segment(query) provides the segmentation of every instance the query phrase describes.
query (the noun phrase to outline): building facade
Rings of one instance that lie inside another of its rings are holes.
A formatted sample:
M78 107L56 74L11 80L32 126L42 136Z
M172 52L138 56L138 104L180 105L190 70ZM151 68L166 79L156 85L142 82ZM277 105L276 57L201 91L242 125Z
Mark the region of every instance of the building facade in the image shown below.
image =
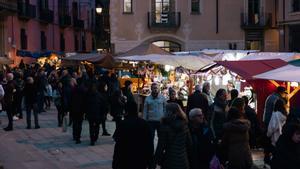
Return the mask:
M95 0L18 0L14 1L10 0L0 0L0 3L14 3L17 8L16 12L11 12L1 18L0 27L0 44L1 56L7 56L15 61L15 65L19 62L21 58L16 56L18 51L39 52L53 51L60 52L88 52L94 50L94 33L93 35L95 24Z
M273 0L177 0L110 0L110 25L111 41L112 47L116 53L123 52L143 43L153 43L170 51L194 50L198 50L206 48L231 49L257 49L265 51L277 51L279 48L279 32L275 25L274 6Z
M300 0L277 0L278 7L277 12L278 10L278 21L280 36L280 49L281 51L285 51L300 52Z

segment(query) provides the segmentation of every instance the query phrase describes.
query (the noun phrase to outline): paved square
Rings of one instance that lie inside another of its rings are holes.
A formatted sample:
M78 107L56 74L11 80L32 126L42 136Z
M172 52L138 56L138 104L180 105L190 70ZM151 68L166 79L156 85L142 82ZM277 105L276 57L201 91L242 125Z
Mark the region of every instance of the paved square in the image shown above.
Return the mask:
M88 126L88 122L84 120L82 135L82 144L76 144L72 139L72 128L68 127L67 133L62 132L62 128L57 127L57 112L53 106L49 111L39 114L39 121L41 128L39 129L26 129L26 117L20 120L14 121L14 130L11 132L6 132L0 128L0 161L3 165L5 169L86 169L111 169L112 158L113 154L114 144L112 137L102 136L102 129L100 129L100 136L95 146L90 146ZM260 151L253 152L253 156L255 163L259 168L263 168L262 155ZM0 120L2 121L1 128L6 127L7 121L6 113L2 112L0 115ZM115 123L111 121L107 121L107 128L109 133L113 134L115 127ZM157 137L154 141L157 142Z

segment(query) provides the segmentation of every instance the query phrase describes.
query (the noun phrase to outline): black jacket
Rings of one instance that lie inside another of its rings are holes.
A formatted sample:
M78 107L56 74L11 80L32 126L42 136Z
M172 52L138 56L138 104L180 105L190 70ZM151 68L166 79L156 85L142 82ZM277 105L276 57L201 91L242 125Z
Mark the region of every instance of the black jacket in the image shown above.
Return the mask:
M30 84L26 83L24 89L23 94L24 92L24 95L25 105L29 106L34 104L37 103L37 89L35 84L33 83L34 84Z
M209 108L207 97L204 95L199 91L195 91L192 95L189 96L187 104L187 114L194 108L201 108L203 113L204 113L205 117L207 117L207 113Z
M300 145L295 143L285 135L281 135L278 140L276 144L275 153L274 151L273 157L271 161L271 169L299 169L300 163Z
M114 150L113 160L112 167L114 169L146 169L150 164L154 149L154 148L151 136L151 130L147 122L140 118L136 117L132 117L128 116L125 120L121 122L120 126L116 130L114 137L116 142Z
M87 116L86 116L88 120L94 120L100 122L105 118L105 112L107 112L106 107L107 109L107 105L105 105L105 99L108 99L103 96L97 91L93 93L92 92L88 92L86 96L85 103L85 111Z
M72 89L70 103L70 111L72 118L82 118L84 113L84 104L83 100L87 99L86 98L86 92L84 88L76 86Z
M215 153L215 149L213 143L213 136L211 130L208 126L204 125L199 125L199 128L195 128L190 125L190 130L193 143L192 155L191 164L191 169L209 169L209 165L212 158Z
M192 141L188 126L183 120L177 119L174 120L164 119L159 131L158 138L158 143L157 148L155 154L155 164L160 164L163 169L190 169L190 160L192 152Z

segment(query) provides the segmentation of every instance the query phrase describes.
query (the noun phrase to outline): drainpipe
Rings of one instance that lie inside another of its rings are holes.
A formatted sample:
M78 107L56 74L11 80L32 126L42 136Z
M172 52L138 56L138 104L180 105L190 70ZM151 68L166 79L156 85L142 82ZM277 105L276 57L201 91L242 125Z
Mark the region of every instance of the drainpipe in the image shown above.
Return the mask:
M55 10L55 1L53 0L52 3L53 8L54 18L52 28L52 41L53 51L55 51L55 42L54 44L55 38L55 15L56 17L55 13L56 15Z
M216 34L220 33L219 32L219 0L216 0Z

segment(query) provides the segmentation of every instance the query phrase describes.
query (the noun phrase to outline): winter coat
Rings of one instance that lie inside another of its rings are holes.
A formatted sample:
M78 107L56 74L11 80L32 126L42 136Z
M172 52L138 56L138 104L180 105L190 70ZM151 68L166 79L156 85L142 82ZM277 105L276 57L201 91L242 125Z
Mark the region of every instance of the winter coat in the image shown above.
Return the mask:
M222 144L221 144L225 151L224 152L225 156L229 163L229 169L250 169L253 163L249 144L249 136L250 122L247 120L242 119L238 119L236 120L232 120L224 124L224 134L222 138Z
M99 122L103 121L105 114L107 105L105 105L105 101L103 100L108 99L103 97L98 91L95 92L88 92L86 96L85 103L85 108L86 116L88 120L95 120Z
M114 150L113 160L112 167L114 169L146 169L150 165L153 154L154 148L151 135L151 130L147 122L141 118L128 116L124 121L122 121L116 130L114 136L116 142Z
M199 91L195 91L192 95L189 96L187 104L187 111L186 109L187 114L194 108L201 108L203 113L207 118L207 114L209 107L207 97L204 95Z
M215 139L219 139L222 137L223 125L226 122L227 114L226 110L227 104L228 103L219 99L215 98L215 100L213 104L211 106L210 124L211 130L212 128L213 135Z
M34 104L37 103L37 89L35 84L33 83L34 84L30 84L26 83L24 89L24 97L25 105L29 106Z
M204 125L199 125L199 128L195 128L190 125L191 139L192 137L193 145L191 163L191 168L189 169L209 169L209 165L212 158L215 152L215 149L213 143L213 138L212 133L209 127L203 124Z
M272 145L275 146L277 141L279 137L282 133L282 129L286 121L287 117L282 113L278 111L274 112L272 114L271 120L270 120L267 132L267 136L270 137L271 137Z
M15 83L12 79L12 81L9 81L5 84L3 86L5 94L3 100L3 105L5 109L7 107L8 108L12 106L14 102L14 94L16 91Z
M281 135L278 140L276 144L275 151L274 149L273 157L271 161L271 169L299 169L300 163L300 144L297 144L292 141L291 138L290 138L285 135Z
M123 95L122 95L120 91L115 91L113 95L112 96L111 101L111 105L110 114L115 118L119 118L117 117L121 118L124 114L124 112L123 112L126 102Z
M177 119L175 120L163 120L163 122L159 131L157 148L155 154L155 162L161 165L162 169L188 169L190 168L190 164L189 160L191 156L192 148L192 142L191 137L188 126L183 120Z
M84 89L84 88L76 86L72 90L70 102L70 111L72 118L79 118L79 119L83 117L84 111L84 104L83 100L87 99L86 98L85 96L86 93Z

